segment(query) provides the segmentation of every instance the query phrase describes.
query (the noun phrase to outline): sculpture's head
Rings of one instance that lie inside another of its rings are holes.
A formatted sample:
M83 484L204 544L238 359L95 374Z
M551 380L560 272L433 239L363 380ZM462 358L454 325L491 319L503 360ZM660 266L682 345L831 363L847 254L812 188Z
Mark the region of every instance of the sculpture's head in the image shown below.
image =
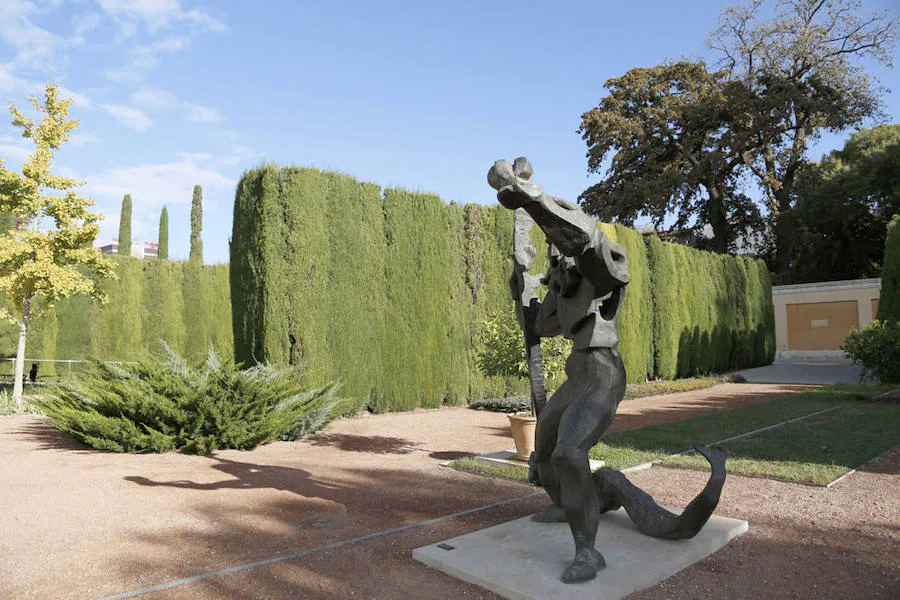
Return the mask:
M505 159L496 161L489 171L487 179L490 186L498 191L498 199L505 208L515 209L523 206L529 201L540 197L543 192L542 186L530 182L533 172L532 164L524 157L518 157L512 165Z

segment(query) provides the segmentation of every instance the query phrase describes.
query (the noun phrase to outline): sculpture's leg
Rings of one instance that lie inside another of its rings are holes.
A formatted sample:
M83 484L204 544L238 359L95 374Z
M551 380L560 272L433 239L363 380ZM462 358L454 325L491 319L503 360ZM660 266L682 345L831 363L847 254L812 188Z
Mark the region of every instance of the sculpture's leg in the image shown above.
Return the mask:
M596 349L589 351L574 351L567 362L567 372L573 397L560 422L557 445L550 460L559 480L561 503L574 538L576 552L572 565L564 572L562 580L567 583L584 581L594 578L598 569L605 567L605 562L601 554L594 548L599 520L600 508L590 469L588 452L612 421L619 401L625 393L625 374L621 359L616 351L608 349Z
M565 514L562 508L560 494L559 480L551 462L552 453L556 447L560 421L571 398L570 389L573 385L566 381L557 390L551 398L545 405L538 417L535 438L535 450L530 462L539 484L543 487L554 504L531 517L533 521L546 523L565 522Z

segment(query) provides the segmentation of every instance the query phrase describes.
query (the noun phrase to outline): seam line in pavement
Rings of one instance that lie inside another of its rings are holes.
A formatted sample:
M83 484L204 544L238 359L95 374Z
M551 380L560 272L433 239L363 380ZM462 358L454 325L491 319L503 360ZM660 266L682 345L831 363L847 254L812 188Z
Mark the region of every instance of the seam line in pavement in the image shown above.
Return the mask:
M285 555L244 564L224 569L213 571L136 590L103 597L99 600L117 600L141 595L204 580L210 578L303 557L312 554L339 548L360 542L403 532L437 523L443 521L511 504L544 494L543 490L506 500L431 519L336 542L322 546Z

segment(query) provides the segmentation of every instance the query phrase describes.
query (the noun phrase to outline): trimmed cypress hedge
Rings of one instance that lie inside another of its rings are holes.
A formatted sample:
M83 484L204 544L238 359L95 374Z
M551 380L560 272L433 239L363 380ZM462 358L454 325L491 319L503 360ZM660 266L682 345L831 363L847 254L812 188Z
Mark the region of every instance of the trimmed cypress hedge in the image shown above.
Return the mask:
M654 376L663 379L718 372L771 363L774 357L774 317L769 276L762 261L695 250L676 244L664 242L654 235L649 238L648 252L653 303Z
M379 187L340 174L267 164L245 173L237 186L231 248L231 284L237 362L305 363L312 386L342 378L343 392L354 399L356 407L380 412L452 404L527 390L527 381L484 377L475 366L479 326L500 311L513 311L507 283L511 267L513 213L498 206L445 204L435 195ZM769 278L761 261L715 255L651 239L648 244L632 228L603 224L606 234L627 249L631 279L619 318L620 347L630 383L768 363L774 355L774 331ZM531 233L538 252L532 272L546 270L546 243L537 227Z
M103 282L102 286L110 301L102 305L82 295L64 300L32 323L28 335L26 357L46 359L84 359L88 357L111 361L135 361L165 354L159 340L164 340L173 351L194 358L205 356L211 343L222 353L229 355L233 352L233 338L228 265L201 266L187 263L110 256L116 263L117 280ZM18 329L3 321L0 325L0 356L15 356ZM39 366L39 378L66 374L66 369L45 362ZM189 309L188 297L196 304ZM192 277L193 288L186 283Z

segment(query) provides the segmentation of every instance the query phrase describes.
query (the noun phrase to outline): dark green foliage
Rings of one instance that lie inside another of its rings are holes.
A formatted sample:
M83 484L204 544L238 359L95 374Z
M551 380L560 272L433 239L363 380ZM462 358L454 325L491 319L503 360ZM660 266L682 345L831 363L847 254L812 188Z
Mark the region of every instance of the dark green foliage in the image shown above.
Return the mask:
M870 375L878 379L883 383L900 383L900 321L881 321L876 319L862 327L853 327L841 347L850 357L855 364L862 365Z
M774 313L771 300L771 286L764 262L744 257L733 257L694 250L681 245L663 242L653 235L648 245L653 303L654 377L665 379L717 372L768 364L774 358Z
M49 416L56 428L95 448L120 452L164 452L176 449L205 455L220 448L248 450L281 436L291 437L323 425L336 411L333 383L310 391L297 368L259 365L242 371L210 350L204 362L194 367L170 350L164 359L147 360L138 364L110 365L94 360L75 378L63 382L35 404Z
M163 206L160 216L158 238L158 260L168 260L169 232L168 214L167 207Z
M130 194L126 194L123 199L120 214L118 240L118 255L123 256L131 256L132 234L132 199Z
M195 185L193 191L191 214L190 255L189 253L189 261L203 264L202 236L201 238L202 224L202 189L200 185Z
M840 150L834 150L818 163L808 163L798 182L796 211L797 233L794 245L795 253L791 264L790 283L843 280L880 276L882 270L887 226L893 216L900 211L900 125L878 125L870 130L862 130L852 135Z
M880 296L877 319L900 323L900 214L896 214L888 225L885 245Z

